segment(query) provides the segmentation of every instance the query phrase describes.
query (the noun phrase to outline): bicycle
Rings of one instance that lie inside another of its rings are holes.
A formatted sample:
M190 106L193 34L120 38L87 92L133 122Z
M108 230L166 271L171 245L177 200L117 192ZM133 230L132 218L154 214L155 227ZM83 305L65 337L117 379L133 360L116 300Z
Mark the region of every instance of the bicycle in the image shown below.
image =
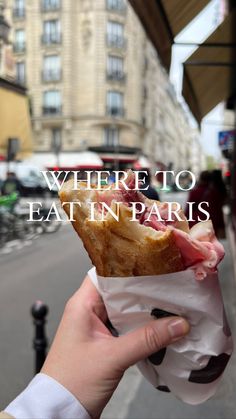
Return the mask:
M54 214L49 217L48 221L40 221L41 217L45 220L47 217L49 209L44 208L42 209L38 218L33 221L29 221L29 213L28 208L24 208L19 205L20 198L17 193L13 193L13 194L5 196L0 196L0 248L4 247L6 243L10 241L15 239L24 240L30 240L42 234L46 233L50 234L58 231L61 226L61 222L58 222Z
M17 193L13 193L10 195L4 196L0 196L0 248L4 246L8 241L16 238L22 240L26 237L26 228L24 220L15 213L15 207L17 203L19 198Z

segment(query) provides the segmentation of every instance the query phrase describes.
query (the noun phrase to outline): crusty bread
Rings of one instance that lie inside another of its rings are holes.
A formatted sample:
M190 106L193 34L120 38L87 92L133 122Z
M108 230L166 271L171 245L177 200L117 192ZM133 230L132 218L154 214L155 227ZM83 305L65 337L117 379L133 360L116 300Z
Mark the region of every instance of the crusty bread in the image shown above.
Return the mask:
M77 191L73 191L73 185L72 181L68 181L63 186L59 194L61 202L81 202L81 207L75 205L73 215L75 221L72 223L74 228L82 240L93 264L96 266L97 272L100 276L111 277L123 277L132 276L155 275L180 271L184 268L181 257L180 252L175 243L173 233L171 228L164 232L157 231L149 227L142 225L137 221L130 221L132 215L130 207L120 204L119 223L108 212L104 221L99 220L99 214L97 214L96 221L90 221L88 201L96 201L96 192L83 189ZM69 206L67 203L63 208L69 217ZM146 197L146 201L150 202ZM112 203L112 207L116 204Z

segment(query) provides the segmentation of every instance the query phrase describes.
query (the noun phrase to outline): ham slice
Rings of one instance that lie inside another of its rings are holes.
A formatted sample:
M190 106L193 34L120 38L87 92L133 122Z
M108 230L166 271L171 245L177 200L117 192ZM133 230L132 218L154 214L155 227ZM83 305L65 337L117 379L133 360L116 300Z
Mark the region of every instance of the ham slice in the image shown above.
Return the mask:
M216 271L218 265L224 256L225 252L223 246L218 241L215 236L215 235L211 220L206 222L201 222L197 224L191 229L189 234L177 229L173 229L176 243L181 253L182 259L186 268L190 268L194 270L198 280L203 280L206 276L208 274Z
M121 182L119 191L110 191L108 195L105 191L97 192L97 201L105 202L111 207L112 201L121 202L129 207L132 202L140 202L145 204L145 211L137 216L139 223L155 230L164 232L172 229L176 244L180 251L183 263L186 269L193 269L198 280L202 280L210 273L216 271L218 265L224 256L224 248L218 241L215 236L214 230L211 221L204 222L200 222L193 227L189 232L186 228L186 219L182 211L181 213L184 223L179 221L174 215L172 222L168 220L168 203L159 203L158 208L161 220L154 214L150 215L151 205L155 202L148 199L139 191L135 190L134 180L134 176L131 171L126 180L126 185L132 190L126 190Z

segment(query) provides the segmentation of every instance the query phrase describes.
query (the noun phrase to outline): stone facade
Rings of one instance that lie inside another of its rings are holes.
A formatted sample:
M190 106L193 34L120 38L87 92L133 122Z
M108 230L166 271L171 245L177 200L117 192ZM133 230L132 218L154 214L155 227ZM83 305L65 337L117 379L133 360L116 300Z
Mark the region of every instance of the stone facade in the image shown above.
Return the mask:
M16 8L17 2L13 0L6 0L7 8L6 12L11 21L12 29L11 39L15 45L14 54L18 67L18 72L23 72L21 65L25 67L25 82L29 90L32 112L35 151L51 151L53 142L58 141L62 143L62 151L77 151L85 149L90 146L111 145L138 147L154 162L159 162L168 167L179 169L189 167L191 163L190 154L192 137L191 130L182 108L178 102L168 77L131 6L124 0L61 0L57 1L41 0L25 0L24 12ZM53 69L44 66L48 56L52 60L57 60L57 70L55 74ZM20 30L25 30L25 45L23 36ZM55 9L51 10L50 5L56 5ZM48 25L48 21L55 22Z
M203 151L202 146L200 143L199 138L199 134L198 130L192 130L192 142L190 159L191 163L191 169L194 174L195 174L196 178L199 178L200 173L207 168L207 163L206 156Z
M143 106L145 130L144 141L146 151L148 155L152 156L154 160L160 167L167 168L178 171L191 168L193 140L199 134L198 130L193 130L188 120L187 114L177 100L176 94L173 86L170 82L166 72L160 63L155 50L151 43L146 41L145 55L144 92L144 106Z

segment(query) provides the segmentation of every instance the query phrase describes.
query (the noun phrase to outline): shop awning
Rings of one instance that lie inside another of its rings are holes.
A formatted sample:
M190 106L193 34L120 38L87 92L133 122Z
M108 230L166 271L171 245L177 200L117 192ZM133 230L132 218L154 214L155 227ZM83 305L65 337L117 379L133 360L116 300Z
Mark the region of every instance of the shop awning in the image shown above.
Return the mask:
M103 162L97 154L93 152L86 151L84 152L61 152L58 157L52 153L34 153L31 158L26 161L28 163L33 164L36 166L43 166L52 169L57 167L64 169L64 168L68 169L94 169L94 170L103 168Z
M149 161L147 157L141 155L138 159L134 164L134 168L137 170L146 169L150 169L152 165L150 161Z
M93 146L89 147L89 150L98 153L100 157L104 163L109 163L113 162L118 161L125 164L132 163L136 161L142 149L135 147L120 145L119 146L113 145L109 146L107 145L103 145L101 146Z
M89 150L100 154L107 153L113 154L118 152L123 155L124 154L128 154L135 155L140 154L141 150L139 147L126 146L119 144L118 146L116 145L111 145L91 146L90 145Z
M225 19L222 23L204 43L184 62L183 95L197 121L200 123L201 119L215 107L219 103L227 99L236 92L236 83L234 74L236 70L236 32L235 28L236 16L236 8Z
M159 55L164 66L169 70L171 58L171 48L174 38L198 13L208 4L210 0L145 0L129 0L134 9L141 21L150 39L153 43Z
M108 153L104 153L100 155L100 156L104 163L108 162L112 162L117 161L124 163L132 163L136 161L137 157L137 155L130 154L126 154L112 153L114 154Z

